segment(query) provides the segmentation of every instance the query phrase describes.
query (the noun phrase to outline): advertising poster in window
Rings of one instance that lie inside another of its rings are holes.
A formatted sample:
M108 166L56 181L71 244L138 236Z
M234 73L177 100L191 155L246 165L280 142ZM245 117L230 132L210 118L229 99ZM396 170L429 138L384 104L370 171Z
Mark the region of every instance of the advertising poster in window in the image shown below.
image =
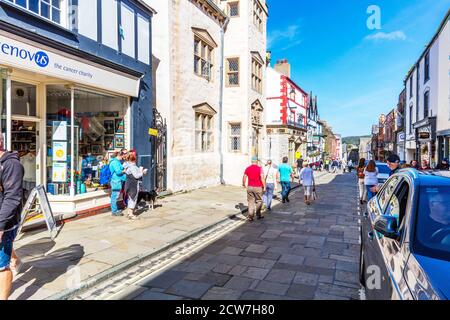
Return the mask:
M67 121L53 121L53 140L60 141L66 141L67 139Z
M53 143L53 161L64 162L68 161L67 160L67 142L55 141Z
M123 119L115 119L115 132L116 134L125 133L125 124Z
M53 162L52 171L53 172L52 177L52 181L55 183L65 183L67 180L67 165L68 164L64 163Z

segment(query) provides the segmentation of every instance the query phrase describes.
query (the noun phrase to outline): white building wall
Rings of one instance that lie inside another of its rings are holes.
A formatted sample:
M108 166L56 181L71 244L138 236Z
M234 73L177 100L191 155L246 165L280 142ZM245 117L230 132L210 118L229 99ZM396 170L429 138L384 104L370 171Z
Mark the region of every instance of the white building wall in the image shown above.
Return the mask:
M438 40L438 53L437 57L439 66L438 85L437 102L438 108L437 127L437 131L450 130L450 56L450 23L448 20L445 27L442 31Z
M239 57L240 69L239 87L228 87L225 82L223 106L224 106L223 123L224 169L224 179L226 184L239 185L242 183L242 176L245 169L249 164L252 156L252 137L253 131L251 117L251 107L254 102L259 101L264 110L266 109L266 97L265 90L261 93L252 89L251 75L252 67L252 52L258 52L263 61L266 55L266 26L264 26L264 32L260 32L253 23L253 0L240 0L239 17L231 17L225 35L224 57L225 59L225 74L227 66L227 58L232 58ZM232 152L230 146L230 123L241 123L241 152ZM265 135L265 128L261 128L259 140L259 152L260 158L264 158L264 150L267 143ZM221 5L225 11L228 2L235 2L233 1L222 1ZM263 62L263 89L265 86L265 65ZM261 120L264 120L264 112Z
M219 110L221 39L220 33L221 27L218 21L207 15L189 0L162 1L158 0L144 0L157 11L152 22L153 61L157 66L154 76L156 80L154 86L157 109L166 120L168 127L168 188L173 191L194 189L207 186L220 184L219 133L218 115L214 116L214 151L207 153L199 153L195 151L195 111L193 107L207 102L217 113ZM208 81L194 74L193 64L194 52L194 38L193 27L207 30L218 46L213 50L213 61L212 80Z

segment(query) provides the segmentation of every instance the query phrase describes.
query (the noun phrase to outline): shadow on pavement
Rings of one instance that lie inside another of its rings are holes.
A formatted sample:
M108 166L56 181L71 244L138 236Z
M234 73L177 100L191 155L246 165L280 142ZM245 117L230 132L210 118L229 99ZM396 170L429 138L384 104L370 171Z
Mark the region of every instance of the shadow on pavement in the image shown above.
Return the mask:
M18 279L13 283L14 291L30 283L20 295L15 298L17 300L25 300L33 296L41 287L54 281L62 275L67 273L69 267L76 266L84 255L84 248L78 244L76 244L50 252L55 247L55 242L49 238L42 238L31 242L17 249L18 256L26 256L30 257L23 263Z
M266 219L257 222L244 224L211 243L202 249L160 273L135 284L135 290L128 291L120 299L155 300L201 299L210 300L314 300L340 300L359 299L358 290L359 232L357 206L357 183L355 174L325 175L326 183L317 184L318 200L311 206L306 206L303 202L303 191L301 187L293 192L290 204L275 203L272 213L266 215ZM242 210L246 206L240 202L236 207Z

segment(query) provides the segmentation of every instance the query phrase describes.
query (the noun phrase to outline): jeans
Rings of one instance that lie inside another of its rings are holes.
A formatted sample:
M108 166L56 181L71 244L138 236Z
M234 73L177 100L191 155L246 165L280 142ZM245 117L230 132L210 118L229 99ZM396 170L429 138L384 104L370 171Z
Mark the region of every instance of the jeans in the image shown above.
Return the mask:
M375 185L366 185L367 194L367 198L369 202L375 195L371 190Z
M362 201L366 200L367 194L366 188L364 183L364 179L358 179L359 191L359 199Z
M291 190L291 182L289 182L281 181L282 190L281 194L282 196L282 200L286 200L289 196L289 194Z
M9 269L13 248L13 243L17 234L18 229L16 226L14 229L7 231L4 232L2 237L0 240L0 271L3 271Z
M261 217L263 189L262 187L248 187L247 189L248 211L248 217L252 219L254 218L256 212L257 218Z
M272 183L268 183L266 186L266 190L263 196L263 201L267 208L267 209L271 209L273 198L275 186L276 185Z
M117 204L118 198L120 194L121 191L120 190L116 191L113 190L111 194L111 209L113 214L115 214L119 213L119 210Z

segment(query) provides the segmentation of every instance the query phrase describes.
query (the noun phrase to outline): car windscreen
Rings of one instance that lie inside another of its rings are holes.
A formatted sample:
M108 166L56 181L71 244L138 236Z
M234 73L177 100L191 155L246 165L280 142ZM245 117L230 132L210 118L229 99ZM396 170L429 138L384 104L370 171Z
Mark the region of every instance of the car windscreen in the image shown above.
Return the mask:
M419 203L416 222L415 232L414 251L422 255L432 257L438 259L450 261L450 186L421 186L419 196Z
M377 164L376 167L378 168L379 174L390 174L391 171L387 165L383 164Z

